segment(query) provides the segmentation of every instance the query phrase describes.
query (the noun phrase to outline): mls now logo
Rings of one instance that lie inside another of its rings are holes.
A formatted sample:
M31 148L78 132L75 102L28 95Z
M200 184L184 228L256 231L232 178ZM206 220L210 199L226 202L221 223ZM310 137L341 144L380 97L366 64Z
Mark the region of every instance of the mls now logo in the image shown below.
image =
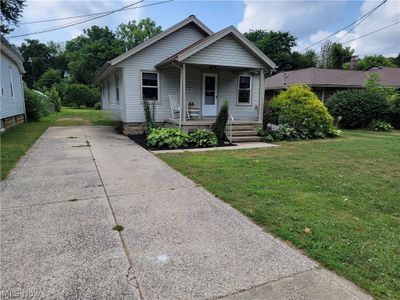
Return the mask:
M41 291L37 290L33 290L13 289L0 289L0 299L13 299L17 298L22 299L31 299L40 298L41 296Z

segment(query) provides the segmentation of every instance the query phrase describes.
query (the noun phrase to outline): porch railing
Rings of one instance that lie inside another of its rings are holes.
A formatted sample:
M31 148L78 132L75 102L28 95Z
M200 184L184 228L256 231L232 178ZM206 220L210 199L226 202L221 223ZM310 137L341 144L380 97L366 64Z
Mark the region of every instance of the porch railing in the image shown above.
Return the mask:
M225 133L230 143L232 143L233 129L234 118L228 113L228 118L225 130Z

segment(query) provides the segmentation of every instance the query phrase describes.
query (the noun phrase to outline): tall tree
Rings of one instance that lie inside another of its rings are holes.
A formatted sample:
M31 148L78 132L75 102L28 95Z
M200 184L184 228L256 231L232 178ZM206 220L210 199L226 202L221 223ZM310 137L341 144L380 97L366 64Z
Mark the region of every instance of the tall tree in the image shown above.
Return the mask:
M35 81L39 79L42 75L50 66L51 57L54 53L52 49L48 47L45 43L41 43L39 40L27 39L21 45L18 49L24 59L23 64L26 72L24 75L24 81L27 83L28 87L32 88Z
M13 29L10 27L13 25L17 25L18 21L22 14L23 9L25 5L25 0L0 0L0 6L1 10L0 17L0 31L2 34L6 34L10 33Z
M249 32L245 33L246 38L252 42L277 65L279 71L289 70L293 69L293 64L292 49L296 44L296 38L288 32L272 31L256 30L252 30Z
M155 22L149 18L144 18L146 19L141 19L137 24L136 20L130 21L126 24L120 24L117 28L116 33L117 37L123 41L127 49L133 48L147 40L162 32L161 26L157 26Z
M350 62L351 58L355 51L349 47L343 47L343 45L339 43L333 43L329 40L323 44L321 48L319 60L318 67L328 69L342 69L344 64Z
M374 66L375 66L396 67L395 61L391 58L387 58L382 55L373 55L371 56L366 56L361 59L360 58L357 62L357 69L360 70L364 70Z
M124 48L122 41L117 39L115 34L107 27L99 27L95 25L90 28L85 30L83 34L67 42L65 52L68 63L68 67L73 80L79 83L90 84L94 82L96 72L106 61L110 60L123 53Z
M305 68L316 67L316 66L318 62L318 57L317 53L313 50L309 50L304 53L294 52L292 54L292 58L293 62L292 63L293 69L301 69Z

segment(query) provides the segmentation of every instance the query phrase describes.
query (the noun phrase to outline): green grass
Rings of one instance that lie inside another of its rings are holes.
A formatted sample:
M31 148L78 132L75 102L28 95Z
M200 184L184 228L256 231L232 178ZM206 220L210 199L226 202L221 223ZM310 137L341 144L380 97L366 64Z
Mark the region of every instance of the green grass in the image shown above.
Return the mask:
M62 126L85 125L113 125L116 123L106 116L105 112L100 110L84 109L62 108L62 112L55 114L51 114L37 122L24 123L9 129L5 133L1 134L1 156L1 179L4 179L19 160L29 149L34 143L46 130L50 126Z
M281 143L280 147L249 150L202 152L203 153L159 154L163 160L248 216L267 230L292 243L325 266L346 277L379 298L400 299L400 132L386 133L379 133L367 131L344 131L343 137L335 139L286 143ZM311 228L311 233L304 233L304 227Z

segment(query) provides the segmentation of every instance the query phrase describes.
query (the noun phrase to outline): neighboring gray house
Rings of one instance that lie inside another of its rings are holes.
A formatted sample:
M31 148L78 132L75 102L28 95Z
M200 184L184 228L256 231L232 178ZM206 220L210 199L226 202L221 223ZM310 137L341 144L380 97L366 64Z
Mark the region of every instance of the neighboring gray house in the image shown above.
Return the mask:
M23 66L23 59L21 55L14 46L9 43L4 37L0 35L1 40L0 47L0 65L1 69L0 96L0 107L1 127L1 131L25 121L25 108L22 77L25 72Z
M264 73L272 68L276 68L275 64L249 41L235 28L231 26L214 33L193 15L164 31L160 34L105 64L98 73L98 80L102 85L102 108L113 112L116 118L122 121L124 134L133 134L142 131L145 119L143 111L143 99L154 101L156 110L155 120L168 126L180 126L186 129L196 127L208 127L214 122L220 108L225 100L229 101L230 123L235 128L250 129L247 133L243 131L234 135L244 136L235 141L254 139L256 126L262 122L264 95Z

